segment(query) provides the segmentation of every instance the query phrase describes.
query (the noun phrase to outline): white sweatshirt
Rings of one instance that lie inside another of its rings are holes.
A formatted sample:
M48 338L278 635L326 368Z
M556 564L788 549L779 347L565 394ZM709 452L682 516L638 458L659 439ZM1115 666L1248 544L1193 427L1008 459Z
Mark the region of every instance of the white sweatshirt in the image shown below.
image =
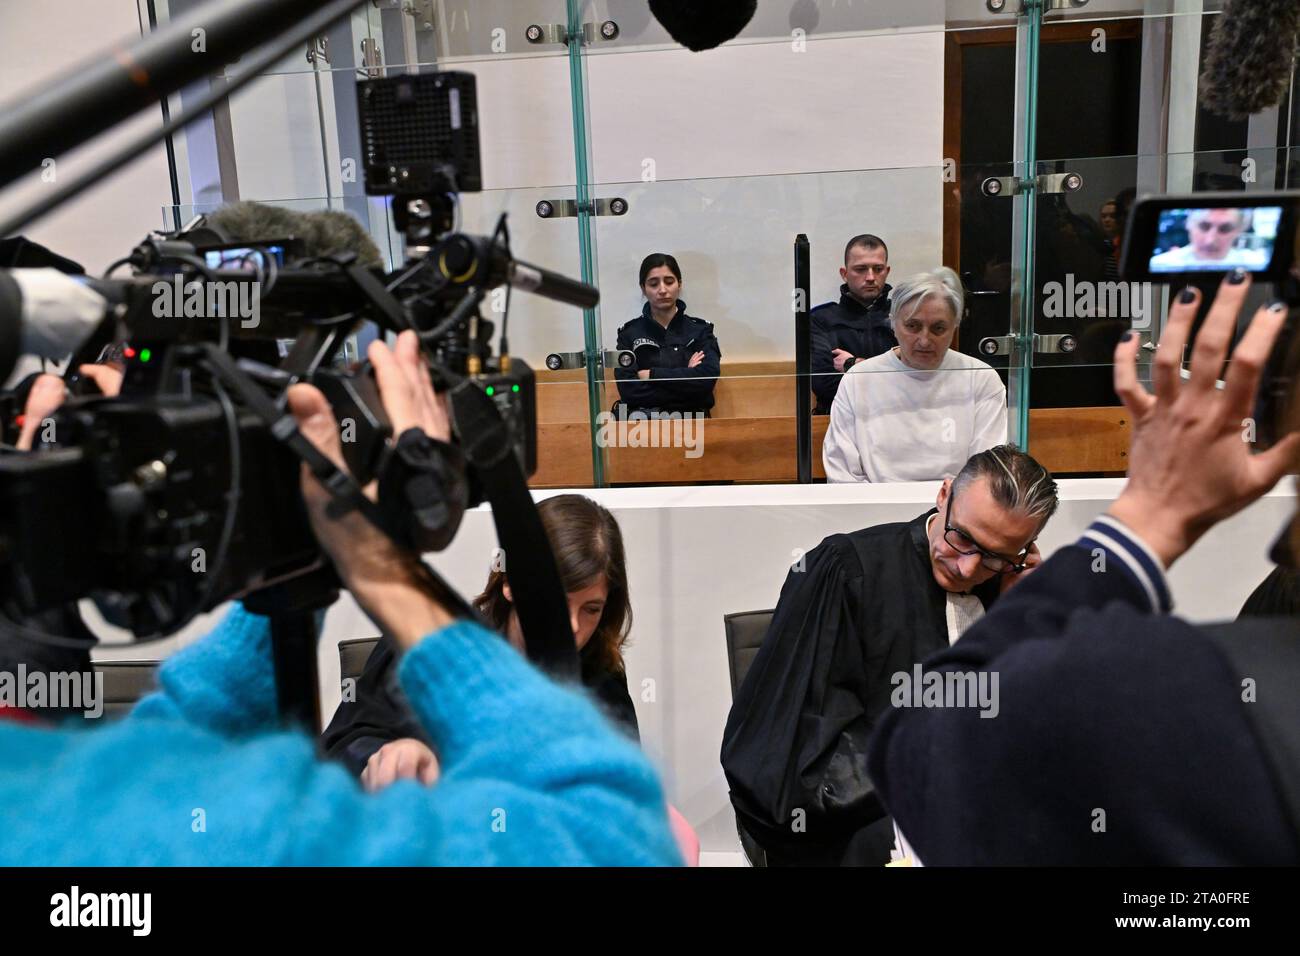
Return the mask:
M938 480L956 474L971 455L1007 441L1007 392L996 371L980 360L950 348L936 370L916 370L904 364L893 349L853 365L841 382L833 404L823 447L823 460L828 482L878 482Z

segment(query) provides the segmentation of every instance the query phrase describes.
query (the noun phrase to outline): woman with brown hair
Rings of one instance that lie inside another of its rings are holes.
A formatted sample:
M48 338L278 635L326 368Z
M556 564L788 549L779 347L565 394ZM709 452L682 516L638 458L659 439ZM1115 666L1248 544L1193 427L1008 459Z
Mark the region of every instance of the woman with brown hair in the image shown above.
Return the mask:
M632 622L623 542L619 526L608 510L585 496L570 494L547 498L538 507L568 599L571 624L580 658L582 683L617 727L639 742L636 713L628 691L622 654ZM385 638L371 655L357 684L356 700L342 703L321 739L326 755L343 761L369 790L378 790L401 778L416 778L427 785L437 779L438 763L419 723L404 700L396 680L397 657ZM473 602L488 624L523 653L523 637L505 570L492 570L483 592Z

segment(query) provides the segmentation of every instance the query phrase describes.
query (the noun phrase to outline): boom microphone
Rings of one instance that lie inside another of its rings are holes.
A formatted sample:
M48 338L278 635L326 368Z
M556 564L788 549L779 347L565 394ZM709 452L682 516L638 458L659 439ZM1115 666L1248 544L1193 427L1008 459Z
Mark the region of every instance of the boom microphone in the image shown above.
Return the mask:
M1292 66L1300 36L1300 2L1296 0L1224 0L1222 12L1214 24L1208 45L1205 68L1201 77L1201 104L1211 111L1235 119L1242 119L1278 104L1289 86Z
M599 290L592 286L540 267L511 258L501 246L483 238L457 234L448 238L432 252L438 271L453 285L487 287L503 283L553 300L584 309L595 308L599 301Z
M221 65L232 63L264 42L318 12L322 0L212 0L143 36L101 52L67 71L53 82L26 91L0 108L0 186L39 168L43 159L69 150L105 131L168 94L209 75Z
M676 41L691 50L697 52L714 48L738 35L751 20L757 9L757 0L650 0L649 7L654 16Z

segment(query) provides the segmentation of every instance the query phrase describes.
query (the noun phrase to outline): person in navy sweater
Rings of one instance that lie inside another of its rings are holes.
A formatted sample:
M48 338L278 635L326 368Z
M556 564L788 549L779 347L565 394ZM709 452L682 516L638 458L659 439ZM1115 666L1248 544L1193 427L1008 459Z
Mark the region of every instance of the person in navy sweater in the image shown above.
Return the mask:
M681 863L658 779L636 745L611 727L587 698L552 683L499 635L467 620L456 620L423 583L417 556L400 550L356 512L340 517L327 514L328 494L303 467L303 497L318 540L363 611L405 653L397 674L404 693L442 759L442 777L431 790L410 779L369 795L342 766L318 760L311 737L278 729L269 621L237 605L211 635L168 659L159 672L160 688L121 720L92 730L49 729L0 718L0 865L665 865ZM414 332L400 335L394 354L378 341L369 350L386 412L397 436L416 426L433 438L449 438L449 422L420 363ZM342 467L339 429L323 395L311 385L294 385L287 398L301 433Z
M1234 351L1221 389L1216 386L1251 279L1240 269L1225 280L1196 339L1186 381L1180 361L1201 297L1186 289L1171 310L1153 366L1154 396L1137 381L1138 338L1129 332L1116 350L1115 384L1134 424L1127 485L1113 504L1074 544L1059 550L1002 599L953 646L927 659L923 683L998 677L1000 708L995 720L970 707L908 705L907 694L886 713L871 742L866 768L896 824L900 856L924 864L997 864L1294 865L1300 861L1300 649L1293 617L1197 627L1172 615L1166 570L1212 526L1255 501L1300 463L1300 433L1293 429L1269 450L1257 454L1242 437L1264 364L1288 314L1284 303L1259 310ZM1293 562L1300 523L1294 522L1274 556Z
M685 302L679 298L683 274L675 258L661 252L644 258L639 271L641 289L647 300L640 316L618 329L617 349L634 351L638 363L634 369L616 368L615 376L621 400L614 408L617 415L623 406L629 411L677 413L707 413L714 405L714 390L720 371L720 347L711 324L687 314Z

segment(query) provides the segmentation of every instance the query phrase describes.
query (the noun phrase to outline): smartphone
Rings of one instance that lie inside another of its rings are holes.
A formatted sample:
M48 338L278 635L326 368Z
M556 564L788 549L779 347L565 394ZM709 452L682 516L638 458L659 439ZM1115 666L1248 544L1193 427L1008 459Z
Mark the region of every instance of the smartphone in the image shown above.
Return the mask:
M1143 198L1136 202L1129 214L1121 261L1121 273L1126 280L1149 282L1185 282L1191 277L1214 277L1240 268L1251 273L1257 282L1284 282L1291 275L1296 247L1296 232L1300 219L1300 192L1208 192Z

